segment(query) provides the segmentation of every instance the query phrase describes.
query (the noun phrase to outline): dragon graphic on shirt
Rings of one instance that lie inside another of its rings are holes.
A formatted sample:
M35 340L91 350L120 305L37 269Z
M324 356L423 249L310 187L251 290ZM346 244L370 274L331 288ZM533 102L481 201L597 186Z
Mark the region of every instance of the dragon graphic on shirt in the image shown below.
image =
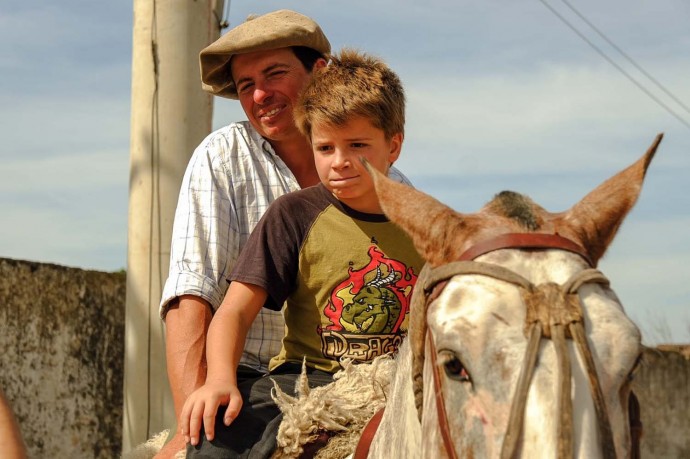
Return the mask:
M347 331L365 333L392 333L402 311L402 302L389 287L400 279L400 273L391 270L386 277L382 273L380 264L376 269L376 277L364 285L349 303L344 306L340 319L340 323Z
M346 278L333 289L323 313L331 321L329 325L320 330L324 355L333 358L348 357L357 360L370 360L375 356L395 351L407 330L407 318L413 285L418 277L412 268L397 260L387 258L373 243L368 250L369 262L359 269L349 267Z

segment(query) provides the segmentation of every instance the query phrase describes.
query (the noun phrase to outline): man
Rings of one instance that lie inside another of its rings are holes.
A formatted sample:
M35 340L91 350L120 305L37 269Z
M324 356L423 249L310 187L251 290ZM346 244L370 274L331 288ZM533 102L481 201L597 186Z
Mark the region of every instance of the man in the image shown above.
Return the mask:
M166 354L170 384L177 417L189 394L204 383L206 374L205 353L206 335L213 311L218 308L228 286L227 278L249 235L271 202L282 195L319 182L309 143L300 133L294 123L292 109L300 91L311 78L312 69L327 65L330 43L318 25L310 18L290 10L280 10L251 19L229 31L199 53L203 88L215 95L239 100L249 121L230 124L209 135L195 150L183 179L174 222L169 277L163 290L160 311L166 325ZM281 312L263 310L249 331L238 370L238 379L253 378L265 372L270 359L280 351L285 326ZM169 457L186 445L178 433L158 457ZM405 181L394 169L391 175Z
M10 459L23 459L27 457L27 453L20 432L17 422L9 403L0 388L0 457Z
M373 181L360 162L365 157L370 166L385 174L400 155L404 137L405 99L401 80L382 60L350 49L333 56L328 66L316 72L295 106L296 125L311 141L314 161L322 184L283 195L272 203L246 243L230 276L232 282L209 327L207 342L207 382L187 399L179 421L183 434L190 439L186 457L270 458L275 450L282 415L271 395L275 384L292 397L304 363L310 388L329 384L346 356L361 363L395 351L406 332L411 290L424 263L407 234L383 215ZM248 327L262 308L284 311L286 332L280 353L270 361L270 376L236 382L237 367ZM369 300L362 310L358 298L371 298L372 288L387 304ZM198 432L203 418L203 433Z

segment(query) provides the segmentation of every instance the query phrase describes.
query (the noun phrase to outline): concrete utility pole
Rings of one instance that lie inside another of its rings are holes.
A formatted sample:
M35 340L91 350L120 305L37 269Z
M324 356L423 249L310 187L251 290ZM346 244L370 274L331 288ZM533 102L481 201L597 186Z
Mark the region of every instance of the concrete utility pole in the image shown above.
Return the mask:
M131 115L130 173L125 348L123 444L124 453L165 428L175 428L175 415L167 378L165 359L164 329L158 311L162 288L168 273L172 223L182 176L194 148L211 131L212 111L212 97L202 92L198 62L198 52L220 35L219 20L222 16L223 0L176 1L168 0L134 0L133 54Z

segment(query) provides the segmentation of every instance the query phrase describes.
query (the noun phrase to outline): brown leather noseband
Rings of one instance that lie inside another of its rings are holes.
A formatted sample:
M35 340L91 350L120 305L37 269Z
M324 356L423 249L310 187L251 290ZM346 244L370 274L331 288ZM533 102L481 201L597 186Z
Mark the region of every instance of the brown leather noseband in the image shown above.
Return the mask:
M527 310L525 331L528 341L523 364L513 398L508 426L501 453L501 459L509 459L515 456L522 431L527 395L536 363L540 341L543 337L554 341L559 370L558 458L569 458L573 456L573 429L571 387L571 371L566 339L573 339L586 366L595 408L603 455L607 459L615 459L615 447L609 418L592 354L585 336L583 318L578 289L587 282L608 285L608 281L600 271L591 268L582 270L562 285L550 283L535 285L517 273L498 265L473 261L476 257L494 250L509 248L542 250L547 249L565 250L581 255L591 267L592 262L584 249L572 241L557 235L527 233L523 234L508 234L477 244L465 252L459 261L433 268L424 276L420 275L424 296L424 309L453 276L466 274L483 275L513 284L520 288L522 298ZM431 356L438 421L446 453L453 459L458 457L453 444L443 394L443 379L436 361L434 338L427 327L426 338Z

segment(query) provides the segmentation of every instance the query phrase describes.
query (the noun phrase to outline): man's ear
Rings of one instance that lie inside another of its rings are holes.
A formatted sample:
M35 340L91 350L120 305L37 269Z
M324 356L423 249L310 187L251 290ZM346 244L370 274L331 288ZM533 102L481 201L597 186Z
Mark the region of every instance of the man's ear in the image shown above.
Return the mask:
M391 137L390 142L390 150L388 159L389 164L391 165L398 159L401 152L402 145L403 143L404 137L403 133L396 133Z
M322 68L326 67L327 65L327 60L323 58L318 58L320 59L317 59L313 66L312 71Z

